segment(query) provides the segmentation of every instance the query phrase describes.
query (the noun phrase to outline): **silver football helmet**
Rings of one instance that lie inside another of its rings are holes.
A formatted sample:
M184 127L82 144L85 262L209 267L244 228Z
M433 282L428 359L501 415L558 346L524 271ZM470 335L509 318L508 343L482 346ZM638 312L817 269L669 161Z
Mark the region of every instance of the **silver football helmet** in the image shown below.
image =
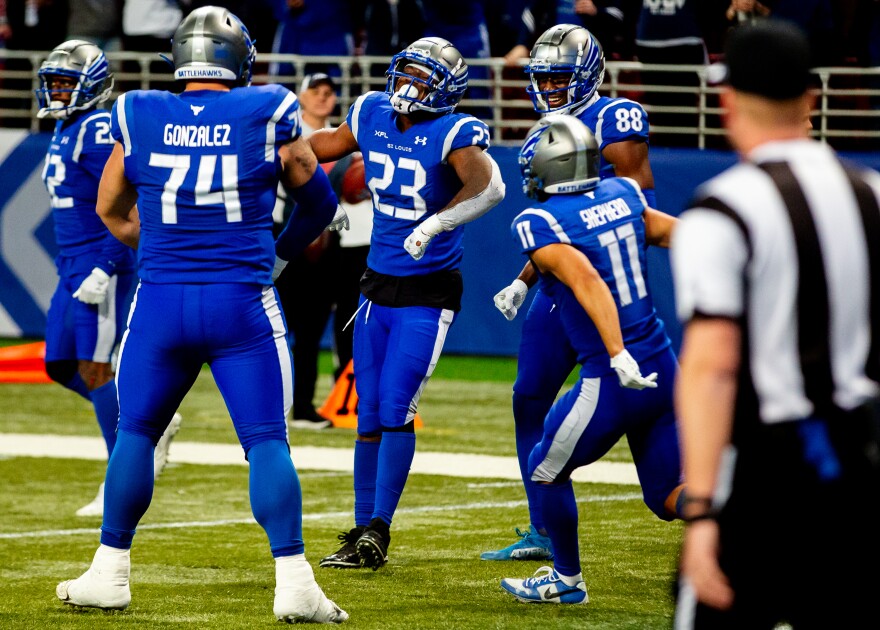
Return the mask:
M114 81L108 62L102 50L90 42L79 40L69 40L54 48L38 70L38 76L41 87L34 91L40 107L37 118L67 119L73 112L87 110L106 100L110 95ZM50 85L58 78L67 78L73 87L65 88ZM66 101L52 99L52 95L70 94Z
M193 10L180 24L172 37L172 55L176 80L215 80L230 81L239 86L250 85L253 64L256 57L256 50L248 30L238 17L224 8L213 6L206 6Z
M595 188L599 181L599 148L593 133L578 118L569 115L553 114L544 117L531 128L519 153L519 164L523 179L523 192L530 198L540 198L547 195L584 192Z
M527 92L532 100L535 111L542 113L567 113L593 96L603 81L605 68L604 53L598 41L588 30L580 26L569 24L561 24L552 27L542 34L531 49L530 60L525 68L529 75L530 81ZM567 85L557 88L542 90L539 84L541 78L551 75L567 75L568 79ZM564 97L560 105L552 105L551 102L557 94Z
M416 110L421 110L434 113L445 113L454 110L462 98L467 87L468 75L468 66L459 51L447 40L437 37L425 37L414 42L401 52L393 56L386 74L387 78L386 91L391 97L392 106L400 113L409 114ZM406 72L407 66L413 66L425 74L425 78L418 77ZM428 91L420 99L417 86L423 86Z

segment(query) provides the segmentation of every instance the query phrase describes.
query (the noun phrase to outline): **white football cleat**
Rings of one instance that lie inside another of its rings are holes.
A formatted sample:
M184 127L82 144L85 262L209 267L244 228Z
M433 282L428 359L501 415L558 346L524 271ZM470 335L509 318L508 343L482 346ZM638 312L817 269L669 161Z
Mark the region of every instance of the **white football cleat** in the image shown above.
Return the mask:
M273 611L277 620L289 623L342 623L350 616L325 595L315 580L311 566L306 561L303 555L276 558L276 584Z
M166 466L168 461L168 456L171 442L180 429L182 421L181 413L175 412L168 426L156 445L154 452L154 481L158 478Z
M90 568L78 578L61 582L56 586L56 595L63 603L74 606L100 608L106 610L123 610L130 604L131 596L129 584L130 570L130 550L122 550L101 545L96 552Z
M99 517L103 515L104 499L104 483L102 482L99 487L96 497L89 503L76 511L76 516L87 517Z

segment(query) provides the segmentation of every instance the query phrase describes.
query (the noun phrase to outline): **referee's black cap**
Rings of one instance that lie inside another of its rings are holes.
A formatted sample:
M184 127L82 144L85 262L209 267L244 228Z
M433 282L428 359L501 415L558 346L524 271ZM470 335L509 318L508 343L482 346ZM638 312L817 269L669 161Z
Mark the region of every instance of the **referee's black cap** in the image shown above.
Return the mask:
M810 69L811 54L809 40L803 31L794 23L779 19L767 18L754 21L735 28L730 34L725 45L725 71L723 80L735 90L775 100L786 100L803 95L812 85Z

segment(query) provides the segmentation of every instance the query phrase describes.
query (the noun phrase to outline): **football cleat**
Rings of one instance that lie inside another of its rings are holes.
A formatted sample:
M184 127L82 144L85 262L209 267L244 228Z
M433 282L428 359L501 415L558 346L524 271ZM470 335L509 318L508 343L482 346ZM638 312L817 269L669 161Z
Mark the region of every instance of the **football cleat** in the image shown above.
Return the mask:
M168 457L171 443L181 426L182 421L182 417L180 413L175 412L169 424L157 443L154 452L154 481L158 478L166 466L168 461Z
M356 544L357 551L362 559L363 566L371 568L375 571L386 564L388 559L387 550L390 543L390 534L388 525L378 518L374 518L369 525L361 535Z
M294 414L294 418L290 422L290 426L294 428L304 429L319 430L328 428L332 428L332 422L325 417L319 414L316 410L313 409L301 414Z
M587 604L589 600L585 584L582 580L572 587L564 583L558 573L550 567L545 566L538 569L533 577L524 579L504 578L501 582L501 587L519 600L526 603Z
M500 550L483 552L480 556L481 560L503 561L510 560L553 560L552 546L550 538L539 533L534 527L530 526L529 531L525 532L516 527L516 533L520 539L514 543Z
M325 557L320 560L319 566L325 568L360 568L362 564L360 555L356 547L356 543L364 531L365 527L354 527L350 531L339 534L338 538L341 542L341 547L336 552Z
M63 603L74 606L98 608L106 610L123 610L130 604L131 594L129 585L130 569L130 552L102 546L96 552L92 564L86 572L78 578L61 582L56 586L56 595Z
M348 619L348 614L327 597L315 580L313 570L302 555L276 559L276 583L273 612L277 620L289 623L340 623Z
M90 502L76 511L76 516L89 517L99 517L103 515L104 499L104 483L102 482L99 487L96 497Z

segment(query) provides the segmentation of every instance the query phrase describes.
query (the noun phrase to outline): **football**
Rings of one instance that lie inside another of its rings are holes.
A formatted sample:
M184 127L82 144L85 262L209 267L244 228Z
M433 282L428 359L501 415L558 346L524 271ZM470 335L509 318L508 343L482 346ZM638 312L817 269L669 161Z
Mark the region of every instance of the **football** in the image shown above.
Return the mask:
M343 175L341 188L343 200L348 203L354 204L370 198L370 192L366 185L365 178L365 169L362 155L358 153L354 155L352 160L349 166Z

